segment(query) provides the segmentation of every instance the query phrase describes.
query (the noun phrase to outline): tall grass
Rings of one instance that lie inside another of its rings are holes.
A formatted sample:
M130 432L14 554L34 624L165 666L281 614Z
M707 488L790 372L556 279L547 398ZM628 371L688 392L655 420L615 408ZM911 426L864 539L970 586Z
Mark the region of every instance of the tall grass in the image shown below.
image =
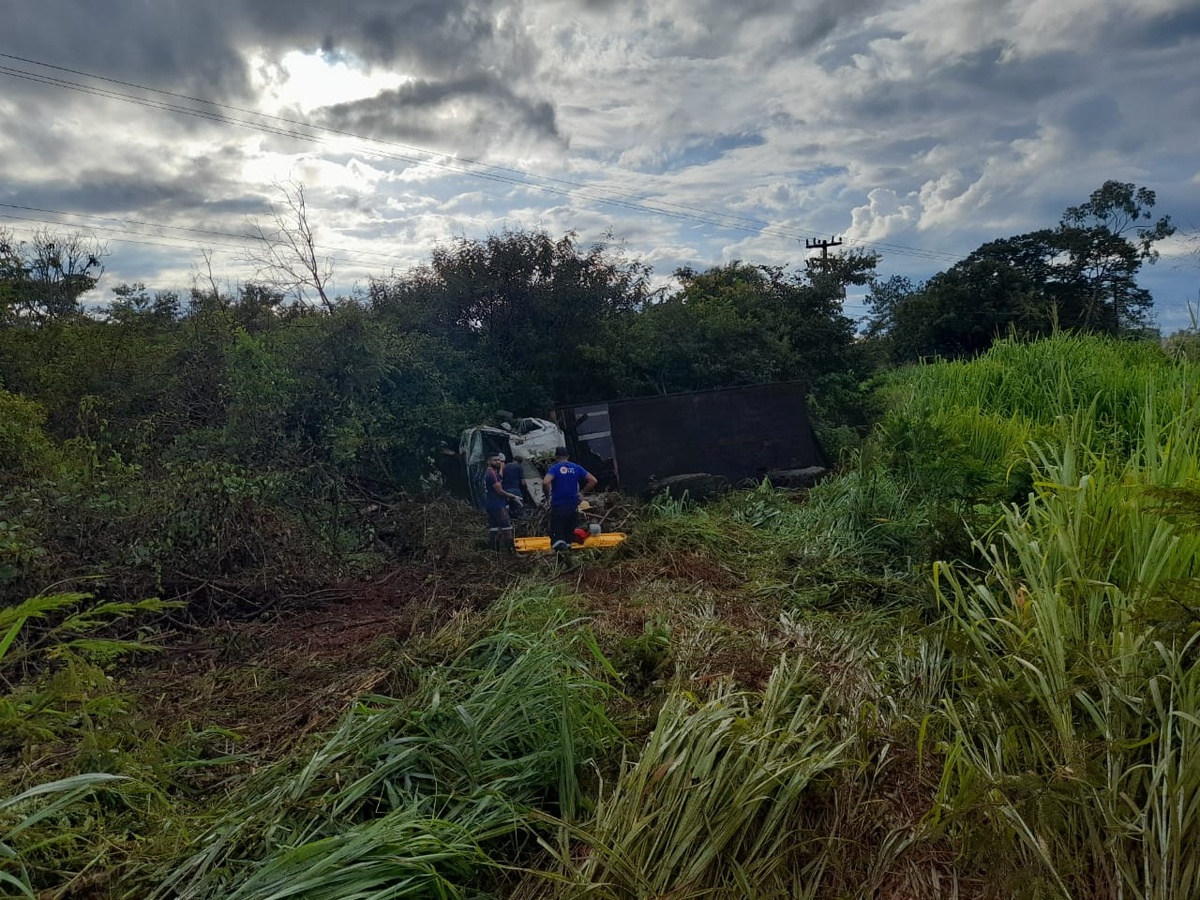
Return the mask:
M832 738L822 696L807 665L784 659L761 695L722 686L708 701L678 690L665 701L650 739L637 760L623 770L611 792L601 798L593 822L577 833L581 841L562 862L568 873L557 889L557 896L586 896L615 899L664 897L791 898L813 896L820 882L824 844L812 827L819 804L812 782L840 762L842 745Z
M1154 899L1200 896L1200 605L1190 604L1200 570L1200 532L1184 512L1200 493L1200 408L1197 373L1142 346L1058 336L1032 347L1002 343L976 362L918 368L892 381L894 407L853 470L798 497L762 487L703 506L661 500L648 509L625 547L603 564L622 570L603 589L634 594L605 624L642 629L621 645L655 690L625 698L606 687L615 678L585 623L572 619L556 589L522 589L481 622L494 633L449 631L414 652L406 697L361 697L333 731L301 755L261 772L199 817L179 808L153 837L159 864L126 870L125 896L168 898L354 898L507 896L534 897L656 898L913 897L1060 897ZM784 654L763 690L740 690L703 666L738 641L740 652L768 658L750 685ZM37 870L13 854L50 819L43 818L0 842L0 883L26 897L40 885ZM618 765L607 707L654 731ZM19 807L0 805L0 830L40 809L27 796Z
M1200 896L1200 755L1200 671L1195 667L1196 640L1157 626L1155 613L1176 582L1195 578L1200 566L1200 534L1163 516L1157 489L1200 483L1200 406L1161 407L1144 395L1140 429L1123 431L1135 443L1124 458L1114 454L1111 431L1086 411L1072 421L1070 436L1060 445L1037 448L1033 461L1035 486L1024 506L1010 505L999 528L977 544L986 570L972 573L950 566L937 569L938 595L949 618L949 643L958 650L955 692L943 702L952 733L943 783L944 808L959 816L965 839L983 852L989 866L1010 876L1001 889L1030 897L1044 890L1061 897L1166 898Z
M895 374L882 387L888 409L871 444L886 460L891 469L926 495L968 501L1021 501L1030 487L1029 443L1056 445L1068 440L1081 418L1093 427L1092 445L1125 456L1144 444L1142 430L1148 396L1160 409L1178 411L1195 396L1196 374L1174 363L1157 346L1146 342L1126 342L1091 336L1061 334L1036 343L1023 344L1011 339L995 343L987 353L975 360L910 367Z
M804 504L796 506L780 519L776 530L782 538L792 540L798 550L810 561L840 560L865 570L880 571L891 568L908 569L927 552L924 542L931 527L931 510L920 494L869 457L860 457L855 468L844 475L819 484L810 491Z
M1106 433L1130 448L1140 440L1147 391L1162 397L1165 405L1177 408L1190 391L1179 367L1154 344L1068 334L1060 334L1031 344L1009 339L996 342L987 353L974 360L909 367L897 373L884 389L889 399L889 415L906 416L939 409L979 409L985 416L1014 417L1037 424L1050 424L1094 406L1096 420L1103 423Z

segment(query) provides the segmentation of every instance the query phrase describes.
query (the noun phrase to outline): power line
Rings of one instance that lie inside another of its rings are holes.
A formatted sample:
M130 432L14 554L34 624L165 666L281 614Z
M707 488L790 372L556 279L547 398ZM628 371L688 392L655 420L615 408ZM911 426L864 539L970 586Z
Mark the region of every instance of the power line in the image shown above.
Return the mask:
M293 131L243 120L221 114L197 110L161 101L143 98L56 78L0 66L0 73L35 83L67 89L90 95L112 99L156 110L173 112L222 124L228 124L275 135L307 140L324 146L329 143L320 137L306 132ZM460 173L519 186L537 187L514 179L508 179L422 158L372 151L380 156L421 165L428 165Z
M323 126L259 111L100 75L1 52L0 57L109 83L133 88L271 120L289 125L307 128L371 143L394 147L428 156L444 156L445 154L387 139L375 138L328 126ZM696 213L706 217L719 215L725 219L746 223L756 231L787 228L757 218L728 213L715 214L708 210L664 200L647 201L643 196L628 191L616 191L610 188L598 189L578 182L547 175L534 176L522 170L456 155L453 157L474 166L519 177L523 185L532 186L527 180L532 177L565 186L575 191L590 191L601 190L615 198L621 198L640 204L650 203ZM956 261L958 256L885 242L858 240L851 243L887 248L894 252L947 257ZM591 198L606 202L619 202L615 199ZM465 170L454 169L469 174L478 174ZM716 224L710 219L703 219L709 224Z
M194 233L246 240L261 240L254 235L173 225L92 214L71 212L16 204L0 203L0 208L12 209L27 212L34 212L60 216L93 219L108 222L183 231Z
M230 238L248 242L270 243L269 239L261 235L223 231L106 216L89 213L80 213L14 204L0 203L0 208L13 209L28 212L34 212L59 216L99 220L105 222L136 225L142 227L164 229ZM409 261L409 258L393 254L382 253L372 250L328 246L315 248L324 254L331 250L351 254L404 261ZM85 223L84 227L95 227Z
M221 242L203 241L182 236L149 234L145 232L106 226L102 238L107 241L160 247L168 249L189 249L198 250L215 249L244 255L246 251L245 245L238 245ZM0 213L0 219L24 222L45 226L62 226L71 224L40 218L4 213ZM348 267L361 266L361 263L337 257L329 257L330 260ZM132 235L138 238L158 237L175 243L166 243L162 240L148 240L125 237L115 237L111 235ZM248 264L254 264L249 260L243 260ZM85 225L81 227L97 228Z
M801 232L757 220L746 220L760 224L755 227L749 227L712 217L716 214L690 215L660 209L642 202L629 201L594 194L598 189L581 186L575 191L562 190L530 182L524 174L518 179L488 172L481 172L431 159L377 151L371 151L383 157L434 167L460 174L564 196L585 199L678 219L699 222L721 228L754 232L768 232L795 239ZM0 72L20 79L126 102L156 110L174 112L223 124L229 124L281 136L299 138L323 145L328 143L319 136L241 120L232 117L134 96L57 78L0 66ZM852 241L865 246L874 246L905 255L934 260L956 260L954 256L936 251L927 251L876 242ZM391 143L371 138L297 122L300 127L326 131L372 143ZM173 96L183 96L140 85L135 85L141 89ZM251 113L288 122L294 121L259 113ZM189 98L200 102L220 106L212 101ZM34 63L58 69L63 68L41 63ZM727 219L747 218L727 215ZM111 81L101 76L87 76ZM0 57L13 57L1 53Z
M738 214L716 213L664 200L648 201L628 192L617 192L549 176L534 176L520 170L458 156L466 165L456 165L429 157L445 155L421 148L234 106L4 53L0 57L96 80L271 120L293 128L248 121L217 112L202 110L6 66L0 66L0 73L20 79L108 98L161 111L173 112L223 124L234 125L280 136L298 138L324 145L328 142L310 131L322 132L373 144L400 148L423 156L375 151L386 158L430 166L464 175L563 196L613 205L635 211L702 223L723 229L772 234L799 240L805 232ZM854 244L932 261L956 261L959 257L951 254L877 241L850 240ZM534 178L551 184L538 184Z
M491 172L479 172L463 166L408 155L372 150L377 155L395 160L430 166L455 173L572 198L578 198L687 221L694 221L720 228L757 233L766 232L798 240L802 232L764 222L725 214L725 219L715 218L716 214L693 215L665 210L641 201L630 201L595 193L603 190L580 185L576 190L570 191L530 182L527 177L513 178ZM275 135L303 139L321 145L328 145L327 141L316 135L250 122L233 117L126 94L57 78L0 66L0 72L20 79L130 103L155 110L173 112L223 124L233 125ZM882 242L852 241L857 244L879 248L903 255L939 261L958 260L954 255L886 244ZM385 144L389 142L303 123L295 123L300 127L330 132L367 142ZM737 224L726 219L743 219L757 224L750 226ZM144 90L178 96L153 88L137 85ZM286 122L294 121L259 113L251 113ZM211 101L197 99L197 102L220 106ZM502 171L504 167L489 166ZM100 76L87 76L108 80Z
M220 249L244 252L244 246L215 242L202 242L181 237L177 238L169 235L154 235L132 230L113 228L111 233L119 235L123 234L136 235L142 237L159 237L178 242L176 243L164 243L152 241L127 241L117 238L110 238L121 242L142 243L178 249L190 247ZM25 222L47 226L62 226L69 223L60 222L39 218L12 214L0 213L0 219ZM106 231L104 239L110 239Z

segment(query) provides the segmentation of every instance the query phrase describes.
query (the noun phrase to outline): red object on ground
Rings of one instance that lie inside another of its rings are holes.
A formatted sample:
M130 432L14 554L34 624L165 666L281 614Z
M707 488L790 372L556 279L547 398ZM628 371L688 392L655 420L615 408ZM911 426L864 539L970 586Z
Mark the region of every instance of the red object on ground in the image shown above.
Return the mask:
M585 541L588 535L587 531L582 528L577 528L573 530L574 542L581 543Z

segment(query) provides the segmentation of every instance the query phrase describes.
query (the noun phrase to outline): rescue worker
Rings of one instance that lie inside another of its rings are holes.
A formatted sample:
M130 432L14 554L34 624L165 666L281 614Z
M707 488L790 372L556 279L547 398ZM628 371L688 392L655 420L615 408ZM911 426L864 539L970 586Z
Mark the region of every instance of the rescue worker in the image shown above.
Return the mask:
M489 548L497 552L504 550L515 553L514 533L509 511L509 501L521 502L519 496L511 494L504 489L502 473L504 458L502 454L493 454L488 460L488 467L484 475L485 495L485 510L487 515Z
M522 464L515 460L503 462L502 477L503 490L519 499L509 501L510 518L515 523L522 519L524 512L523 504L525 491L524 480L524 472Z
M577 526L577 509L580 497L580 482L584 491L592 489L598 480L584 468L570 461L567 448L560 446L555 449L555 460L549 467L543 482L547 494L550 498L550 529L551 547L555 550L569 549Z

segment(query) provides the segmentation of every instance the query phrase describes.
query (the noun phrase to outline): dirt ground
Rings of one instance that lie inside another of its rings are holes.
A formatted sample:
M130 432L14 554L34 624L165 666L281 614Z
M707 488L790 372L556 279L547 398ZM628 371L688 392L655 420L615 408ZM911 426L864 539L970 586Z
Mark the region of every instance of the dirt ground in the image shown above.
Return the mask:
M372 692L403 694L407 688L404 646L415 635L431 635L456 616L486 608L501 595L511 573L482 566L466 568L451 575L427 566L398 567L380 579L339 585L247 621L224 621L179 633L167 641L162 652L144 659L122 679L124 688L137 698L137 713L165 732L181 727L226 729L239 735L239 750L264 760L285 754L303 736L330 728L355 698Z
M634 552L610 556L596 552L560 560L550 556L499 558L479 552L453 565L426 563L396 568L379 579L341 585L309 595L300 603L244 621L225 621L177 634L160 653L144 659L122 679L124 688L136 697L137 713L163 734L183 728L220 728L238 735L237 751L254 756L259 763L284 755L306 736L330 729L354 699L370 692L401 696L411 688L409 642L431 636L458 616L477 614L495 602L511 583L525 578L556 585L588 619L606 651L620 658L626 645L676 615L703 615L719 641L687 663L690 676L699 682L730 675L750 688L764 685L778 654L764 651L762 639L777 613L772 604L745 604L739 594L740 578L696 554L649 557Z

